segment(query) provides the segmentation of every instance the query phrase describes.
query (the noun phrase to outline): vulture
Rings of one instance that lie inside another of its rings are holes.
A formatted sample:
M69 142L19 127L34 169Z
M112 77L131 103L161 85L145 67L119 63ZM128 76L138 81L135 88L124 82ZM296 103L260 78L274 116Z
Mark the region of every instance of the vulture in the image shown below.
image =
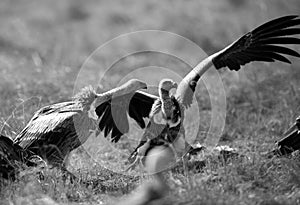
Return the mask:
M0 177L1 177L8 180L14 180L20 168L24 167L24 165L29 166L33 166L34 164L29 158L33 155L29 151L25 150L21 147L18 145L13 143L12 139L3 135L0 135Z
M73 100L68 102L64 102L46 106L37 111L22 131L18 134L14 140L15 145L27 150L28 150L41 157L49 164L69 173L66 168L68 161L69 153L81 145L86 141L93 131L97 130L97 124L94 116L95 108L94 106L98 106L111 100L113 96L117 97L121 95L129 95L140 89L147 89L147 84L137 79L133 79L118 87L103 93L99 94L90 86L83 88L78 94L74 96Z
M177 152L181 151L182 152L186 151L182 145L192 148L187 142L183 143L184 138L177 138L185 135L179 135L179 131L184 129L181 123L182 116L181 113L181 108L179 103L175 96L170 95L169 91L173 88L177 88L177 84L170 79L164 79L159 83L158 90L159 96L154 103L152 107L151 111L149 115L150 120L146 128L144 133L135 149L131 154L128 159L131 164L126 170L132 169L138 161L142 166L144 158L151 149L156 146L165 145L169 146L173 152L177 160L178 160ZM175 86L165 86L169 84Z
M276 148L269 153L268 154L269 157L271 157L275 155L280 156L282 156L290 154L295 151L300 149L300 116L296 118L296 122L282 135L284 135L283 138L276 142Z
M300 24L300 20L297 15L288 15L271 20L248 32L232 43L223 49L209 56L203 60L190 71L181 81L178 85L175 95L172 97L174 105L179 107L173 117L180 116L179 123L171 128L169 122L177 120L171 119L164 119L159 130L163 130L158 134L154 131L155 138L143 140L138 144L138 146L130 156L129 160L133 160L134 156L138 156L138 153L147 153L150 149L162 143L156 138L170 138L174 145L176 151L183 151L188 152L192 148L187 145L184 139L185 132L183 127L184 115L184 110L189 108L192 104L193 96L198 81L205 72L213 65L217 70L227 66L230 70L237 71L248 63L256 61L267 62L271 62L280 61L286 63L291 64L290 60L283 55L288 55L300 58L300 54L292 49L281 45L282 44L300 44L300 39L291 36L300 34L300 28L294 28ZM145 129L145 133L149 131L149 124L146 127L144 118L153 118L149 123L155 122L152 114L155 109L163 111L162 103L156 103L164 100L159 96L151 95L145 92L137 91L128 95L119 96L117 100L113 101L107 101L96 108L100 131L104 130L104 137L110 136L113 143L117 142L123 134L127 133L129 129L127 114L136 121L141 128ZM161 116L167 118L171 115L165 114Z

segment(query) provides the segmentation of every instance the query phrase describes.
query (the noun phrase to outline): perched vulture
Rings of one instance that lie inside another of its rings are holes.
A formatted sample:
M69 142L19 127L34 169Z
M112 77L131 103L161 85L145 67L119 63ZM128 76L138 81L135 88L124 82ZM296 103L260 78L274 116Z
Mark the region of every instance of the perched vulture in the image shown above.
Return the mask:
M29 160L29 159L32 154L28 151L25 150L21 147L16 144L14 144L12 140L10 138L3 135L0 135L0 177L1 177L5 179L9 179L14 180L20 168L24 167L24 165L29 166L35 165L34 164L34 163Z
M300 150L300 115L296 120L296 122L284 133L284 137L280 140L276 142L276 148L268 154L270 157L275 155L280 156L287 155L297 150Z
M158 134L153 135L164 136L167 132L174 141L174 146L176 150L176 143L179 149L186 147L185 150L188 151L184 137L184 130L182 124L184 117L184 110L190 107L192 103L193 95L198 81L205 72L213 65L217 70L223 67L227 67L231 70L237 71L244 65L254 61L273 62L277 60L286 63L291 63L284 55L288 55L300 58L300 54L293 50L277 44L300 44L300 39L289 36L300 34L300 29L294 27L300 25L300 20L297 15L288 15L272 20L262 25L247 33L231 44L222 50L215 53L209 56L198 64L193 70L189 72L179 84L175 95L173 99L174 104L178 103L180 108L178 116L180 116L180 123L176 126L169 128L161 128L162 132ZM104 104L102 104L96 108L96 112L99 118L99 126L100 130L104 130L104 135L107 136L110 134L112 141L117 142L123 134L128 132L129 128L128 123L128 119L126 113L138 123L141 128L145 129L145 123L143 118L150 118L154 108L159 97L138 91L128 96L121 96L116 102L108 101ZM155 140L149 140L141 146L131 154L130 159L137 154L138 150L144 149L141 153L145 153L151 148L160 143ZM128 109L124 109L123 104L127 104ZM159 126L169 126L167 122ZM118 113L118 118L114 117Z
M96 93L91 86L84 88L76 95L72 101L55 104L44 107L37 111L26 126L17 136L14 140L15 144L40 156L51 165L59 167L63 170L66 170L67 157L71 151L82 145L87 140L91 133L91 131L97 130L96 121L91 113L95 112L95 106L105 103L115 97L122 95L130 95L137 90L147 88L147 86L144 82L134 79L133 79L122 85L101 94Z

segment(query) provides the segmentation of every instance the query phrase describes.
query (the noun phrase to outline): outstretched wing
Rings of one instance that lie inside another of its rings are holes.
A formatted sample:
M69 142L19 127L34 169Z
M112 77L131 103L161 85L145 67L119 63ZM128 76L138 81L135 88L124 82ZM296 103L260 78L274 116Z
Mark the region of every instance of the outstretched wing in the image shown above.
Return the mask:
M300 44L300 39L293 37L289 37L292 35L300 34L300 28L292 28L300 24L300 20L297 15L291 15L289 16L284 16L270 21L266 23L247 33L222 51L222 52L213 59L213 63L217 69L227 66L231 70L239 70L241 65L244 65L250 62L255 61L273 62L276 60L290 64L291 62L285 57L281 54L300 57L299 53L291 49L282 46L274 45L275 44Z
M178 87L176 94L177 99L183 106L188 107L192 104L193 95L198 81L203 74L213 65L218 69L226 66L231 70L239 70L241 66L254 61L274 62L276 60L287 63L291 63L284 55L288 55L298 57L300 57L300 54L289 48L276 45L277 44L300 44L300 39L289 36L300 34L300 28L294 28L294 26L300 25L300 20L297 15L290 15L288 16L284 16L270 21L247 33L230 45L224 49L208 57L198 64L181 82Z
M80 112L81 112L81 107L76 105L76 103L70 102L60 103L44 107L37 111L29 122L22 131L18 134L14 140L14 142L24 148L28 147L33 143L39 140L51 141L51 139L45 139L49 134L54 132L61 131L65 128L67 128L68 124L72 121L72 117Z
M137 91L134 93L127 94L115 97L106 101L98 106L95 111L98 117L100 131L104 131L104 136L107 137L111 132L111 139L113 142L117 142L123 134L129 132L129 124L127 114L136 121L141 128L145 128L145 123L144 118L148 118L153 104L158 98L157 96L153 95L141 91Z

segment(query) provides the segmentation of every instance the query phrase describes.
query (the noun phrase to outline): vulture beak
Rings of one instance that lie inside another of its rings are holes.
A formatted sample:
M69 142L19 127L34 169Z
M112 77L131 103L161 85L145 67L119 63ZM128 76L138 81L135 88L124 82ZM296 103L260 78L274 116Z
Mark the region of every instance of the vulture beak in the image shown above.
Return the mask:
M175 88L175 90L178 86L178 85L175 81L173 84L173 88Z
M147 89L147 84L145 82L144 85L143 84L142 89Z
M95 98L95 100L103 95L96 93Z

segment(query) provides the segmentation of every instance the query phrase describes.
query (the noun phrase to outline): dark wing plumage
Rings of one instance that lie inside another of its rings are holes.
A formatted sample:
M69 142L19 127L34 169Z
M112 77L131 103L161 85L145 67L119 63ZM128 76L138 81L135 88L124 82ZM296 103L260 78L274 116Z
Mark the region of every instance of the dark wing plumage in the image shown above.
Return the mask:
M26 162L27 157L29 157L29 152L27 152L19 146L13 143L13 141L8 137L1 135L0 136L0 176L6 179L14 179L16 173L22 164Z
M291 62L281 54L300 57L300 54L289 48L276 45L277 44L300 44L300 39L289 36L300 34L300 28L292 28L295 26L300 25L300 20L297 15L289 15L291 16L286 16L275 19L268 22L247 33L224 49L210 56L198 64L179 84L176 94L178 101L186 108L192 104L193 95L198 81L203 73L211 66L211 62L218 69L228 66L230 70L239 70L241 66L254 61L274 62L276 60L287 63Z
M154 103L158 98L157 96L153 95L143 92L140 91L136 91L131 100L129 106L129 116L135 120L139 125L141 128L145 128L145 122L143 118L149 118L150 112Z
M213 63L217 69L227 66L230 70L239 70L241 66L254 61L274 62L275 60L287 63L292 63L286 58L282 54L291 56L300 57L299 53L291 49L282 46L274 45L275 44L300 44L300 39L293 37L288 37L292 35L300 34L300 28L292 28L300 24L300 20L297 15L290 15L288 16L284 16L270 21L266 23L247 33L240 38L229 46L223 50L213 59Z
M145 128L145 123L143 118L149 117L150 112L153 104L158 97L141 91L137 91L133 93L120 96L115 97L101 104L97 107L95 111L99 119L99 127L100 131L104 131L104 136L107 137L111 132L111 142L117 142L123 134L129 132L129 124L127 114L136 121L141 128Z
M295 151L300 149L300 115L296 120L296 122L284 133L284 137L278 141L276 142L276 146L275 150L272 151L273 154L282 155L286 155L291 153Z
M24 149L27 149L45 158L51 163L57 160L57 163L61 163L66 154L67 154L73 149L81 145L80 139L77 139L78 133L82 130L76 130L74 124L78 121L85 123L76 118L82 111L82 107L78 103L71 101L72 102L61 103L48 106L44 107L37 111L33 117L26 126L17 136L14 140L14 143L20 146Z
M52 105L46 106L37 111L29 122L23 130L18 134L14 140L14 142L24 148L26 148L31 145L34 141L39 140L47 140L45 139L46 134L55 130L63 129L67 124L65 123L66 119L71 118L83 109L75 103L71 101L71 102L60 103Z

